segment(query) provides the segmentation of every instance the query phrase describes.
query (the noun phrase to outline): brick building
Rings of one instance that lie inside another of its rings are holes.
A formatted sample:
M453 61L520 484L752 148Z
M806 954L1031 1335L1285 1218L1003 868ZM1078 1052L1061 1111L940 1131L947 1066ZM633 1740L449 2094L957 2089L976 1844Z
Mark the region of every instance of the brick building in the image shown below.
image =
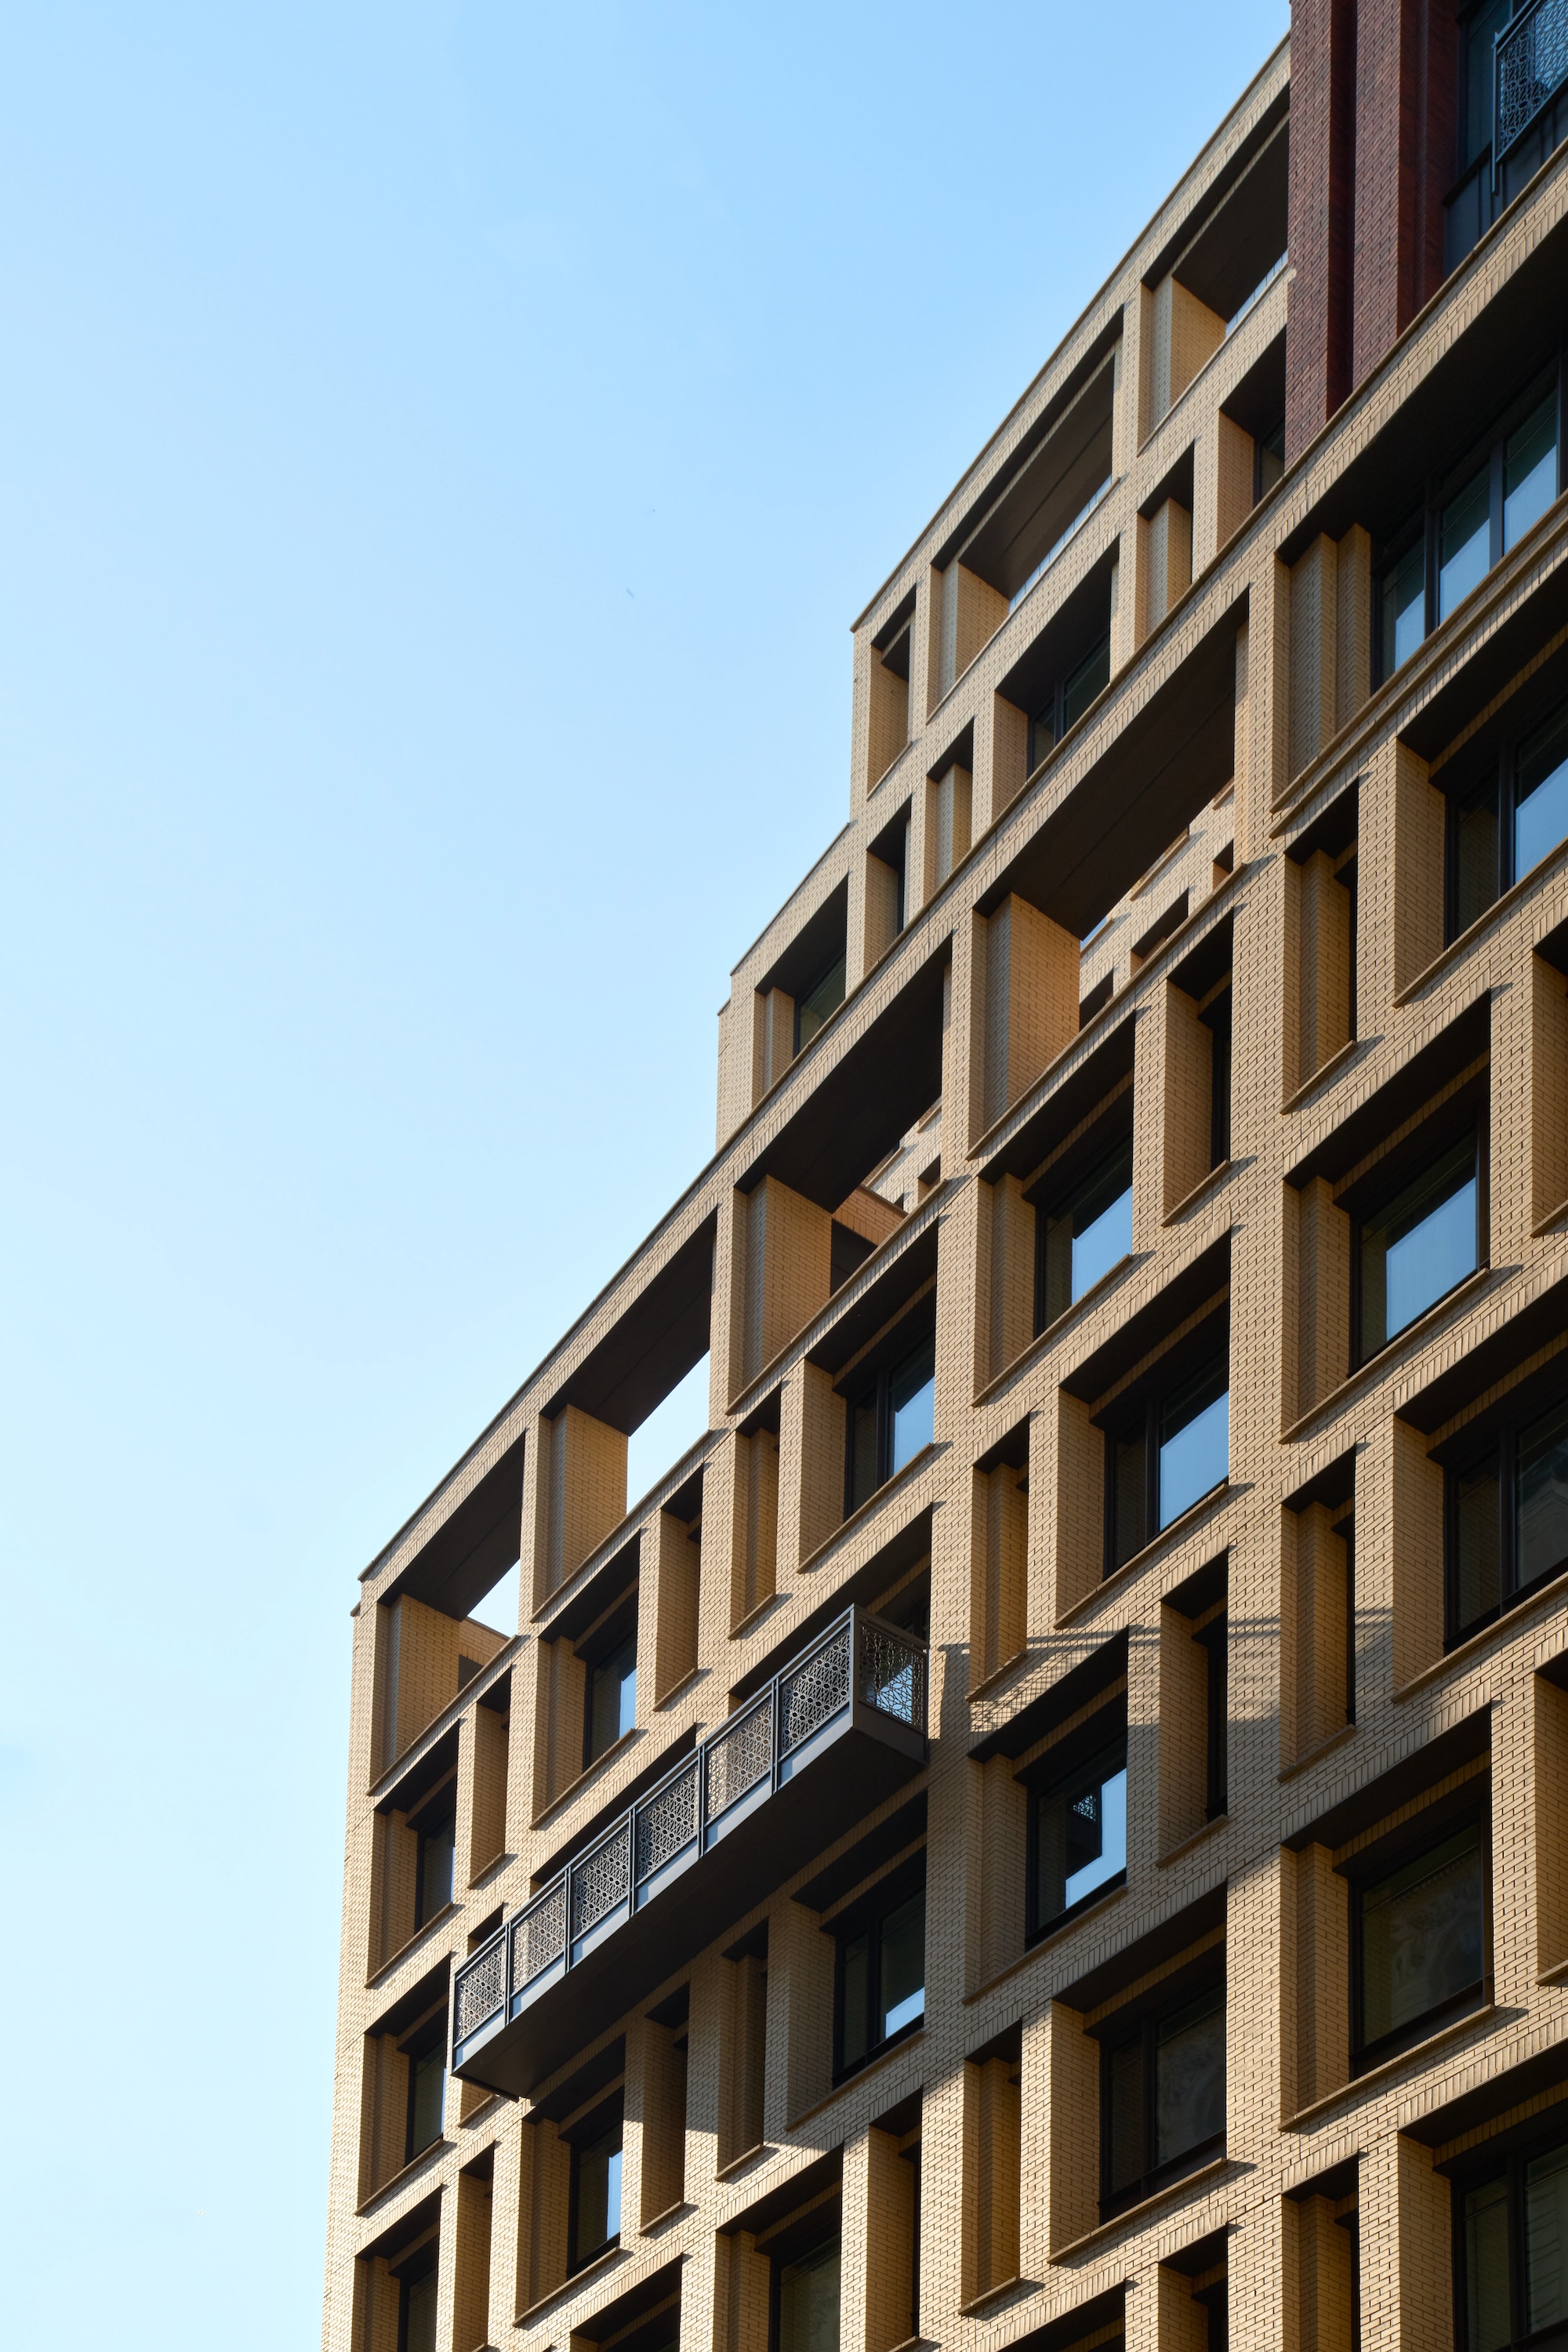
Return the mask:
M1568 2341L1568 520L1559 489L1568 242L1568 4L1453 16L1436 0L1298 0L1292 30L856 624L848 822L737 967L721 1020L715 1156L363 1580L356 1633L325 2334L329 2352L960 2352L1496 2349ZM710 1431L640 1498L626 1496L626 1435L706 1358ZM516 1622L486 1598L521 1559Z

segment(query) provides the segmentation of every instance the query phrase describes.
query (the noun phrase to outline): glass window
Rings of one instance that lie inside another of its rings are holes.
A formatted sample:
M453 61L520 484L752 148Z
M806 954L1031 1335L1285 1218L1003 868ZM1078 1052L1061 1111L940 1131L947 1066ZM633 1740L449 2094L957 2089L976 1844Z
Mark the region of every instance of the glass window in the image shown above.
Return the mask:
M1384 572L1382 590L1382 675L1386 678L1416 651L1426 634L1425 593L1426 590L1425 547L1419 539Z
M1539 2145L1503 2158L1482 2180L1457 2189L1465 2352L1504 2352L1568 2321L1568 2146Z
M868 1378L865 1386L850 1397L847 1421L847 1511L858 1507L934 1440L935 1331L928 1328L911 1349Z
M845 1000L846 955L842 952L796 1001L795 1012L795 1050L797 1055L811 1040Z
M1127 1855L1127 1778L1126 1738L1124 1733L1072 1772L1032 1792L1033 1929L1037 1932L1055 1925L1084 1901L1125 1876Z
M1454 804L1451 847L1453 875L1451 937L1458 937L1492 905L1499 894L1499 785L1495 774Z
M1359 1226L1358 1253L1360 1285L1360 1360L1365 1361L1478 1267L1479 1261L1479 1196L1476 1137L1470 1134L1441 1155Z
M1394 2037L1407 2035L1466 1998L1479 2000L1485 1966L1484 1861L1479 1826L1473 1823L1383 1878L1356 1890L1355 1915L1359 1967L1358 2052L1368 2057Z
M1223 1357L1209 1363L1170 1392L1161 1408L1159 1430L1158 1495L1158 1528L1166 1527L1228 1475L1228 1364Z
M1568 838L1568 710L1561 711L1521 744L1515 767L1512 878L1521 877Z
M1226 2000L1223 1988L1217 1987L1145 2018L1133 2032L1104 2048L1101 2076L1102 2210L1108 2214L1122 2209L1217 2148L1226 2129Z
M434 2265L416 2277L401 2281L399 2292L398 2352L436 2352L438 2271Z
M454 1814L448 1813L419 1830L416 1887L416 1926L423 1927L451 1903L453 1897L455 1823Z
M1442 621L1485 576L1490 562L1490 476L1485 468L1442 507L1438 527L1437 621Z
M1546 510L1557 495L1556 417L1557 397L1555 386L1505 442L1503 467L1503 549L1510 549Z
M778 2352L839 2352L840 2241L837 2235L795 2261L778 2265L776 2288Z
M850 2072L898 2036L914 2028L924 2016L924 1885L881 1908L873 1907L861 1925L847 1929L838 1943L838 2076Z
M586 2136L571 2146L570 2269L574 2271L618 2241L621 2227L622 2119L619 2112L600 2128L592 2124L585 2127Z
M1045 1328L1132 1250L1132 1139L1129 1135L1068 1195L1055 1213L1043 1218L1044 1251L1038 1328Z
M1507 1424L1447 1472L1448 1640L1458 1641L1568 1565L1568 1401L1561 1401L1526 1420Z
M889 1402L891 1426L889 1475L895 1475L921 1449L934 1441L934 1333L890 1372L889 1386Z
M419 2051L408 2052L408 2115L405 2161L411 2161L442 2137L446 2075L446 2042L444 2021L439 2039Z
M1256 444L1254 501L1255 505L1283 476L1284 465L1285 422L1282 416L1272 429L1259 436Z
M1463 123L1461 132L1460 172L1475 162L1491 143L1493 108L1493 45L1496 35L1508 26L1513 0L1492 0L1469 17L1464 26Z
M1232 992L1228 982L1200 1016L1211 1035L1210 1121L1211 1149L1211 1170L1223 1166L1230 1157L1230 1113L1232 1066Z
M585 1765L594 1763L636 1725L637 1658L635 1634L620 1643L615 1649L588 1667Z
M1065 679L1062 690L1062 733L1074 725L1108 685L1110 677L1110 639L1108 634Z

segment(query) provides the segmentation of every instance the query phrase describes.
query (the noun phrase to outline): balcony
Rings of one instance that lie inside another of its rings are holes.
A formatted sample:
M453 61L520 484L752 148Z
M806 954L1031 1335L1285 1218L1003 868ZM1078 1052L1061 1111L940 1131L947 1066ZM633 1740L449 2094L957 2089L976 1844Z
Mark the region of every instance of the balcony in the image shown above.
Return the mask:
M451 2069L462 2077L514 2096L526 2094L568 2053L635 2004L926 1764L927 1643L857 1607L843 1615L496 1932L456 1973Z

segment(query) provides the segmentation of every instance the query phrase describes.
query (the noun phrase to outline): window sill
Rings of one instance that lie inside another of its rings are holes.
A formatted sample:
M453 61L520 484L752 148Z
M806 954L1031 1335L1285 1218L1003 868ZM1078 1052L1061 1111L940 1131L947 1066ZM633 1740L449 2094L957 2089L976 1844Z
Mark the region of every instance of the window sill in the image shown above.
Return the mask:
M1470 1302L1484 1286L1519 1270L1514 1267L1482 1266L1461 1281L1298 1419L1280 1433L1280 1444L1294 1444L1317 1423L1331 1417L1358 1388L1381 1377L1395 1358L1414 1342L1422 1344L1443 1318Z
M887 2069L911 2051L919 2048L925 2039L925 2028L922 2024L838 2083L823 2097L789 2120L788 2129L797 2130L813 2118L826 2112L835 2102L849 2094L879 2072Z
M580 1795L587 1785L600 1775L635 1742L643 1737L641 1727L635 1726L622 1735L544 1807L530 1822L531 1831L537 1831Z
M1205 1822L1201 1827L1174 1847L1156 1858L1156 1867L1163 1869L1168 1868L1184 1859L1213 1834L1228 1826L1228 1812L1221 1812Z
M898 1471L843 1520L828 1538L800 1562L801 1573L813 1571L847 1533L862 1525L895 1490L909 1483L943 1450L943 1444L934 1441L923 1446Z
M489 1858L471 1875L468 1885L470 1892L480 1888L504 1867L517 1859L515 1854L507 1851L503 1851Z
M1208 1491L1140 1550L1099 1582L1088 1594L1059 1614L1056 1622L1058 1631L1068 1628L1089 1615L1110 1591L1118 1590L1142 1571L1165 1547L1176 1548L1205 1516L1223 1503L1234 1490L1229 1477Z
M758 1602L730 1628L728 1638L732 1641L744 1639L773 1612L780 1605L781 1596L775 1591Z
M974 1395L973 1402L976 1408L985 1402L1059 1339L1073 1321L1099 1302L1131 1265L1147 1261L1151 1253L1127 1253L1028 1342L1008 1365Z
M972 1705L991 1695L1027 1660L1028 1651L1026 1642L999 1665L994 1668L977 1683L969 1687L966 1696Z
M437 1930L458 1914L461 1906L453 1901L445 1906L420 1927L366 1979L366 1990L374 1990L400 1967L411 1954Z
M1318 2122L1341 2105L1353 2101L1373 2087L1381 2087L1402 2068L1426 2064L1432 2054L1483 2025L1489 2031L1501 2015L1495 2000L1487 2001L1405 2051L1339 2085L1335 2090L1286 2118L1280 2128L1300 2131Z
M1316 1090L1342 1070L1363 1043L1370 1045L1376 1040L1363 1040L1352 1036L1281 1103L1279 1115L1288 1116L1297 1111Z
M967 2317L986 2312L1004 2301L1037 2288L1041 2283L1020 2274L1016 2274L958 2306L959 2315Z
M1355 1723L1347 1723L1288 1765L1279 1769L1276 1776L1279 1782L1283 1784L1305 1772L1322 1759L1353 1738L1358 1727Z
M430 2143L355 2208L356 2218L368 2215L388 2200L436 2159L453 2150L455 2144L443 2137Z
M539 2315L622 2260L624 2251L617 2243L594 2257L525 2309L515 2315L514 2325L520 2326L531 2323Z
M1425 992L1436 979L1457 964L1494 922L1504 919L1534 887L1559 867L1563 855L1562 845L1505 891L1459 935L1447 945L1415 978L1393 996L1395 1008L1405 1006Z
M1446 1651L1442 1656L1392 1693L1396 1705L1426 1690L1458 1664L1468 1665L1485 1645L1513 1632L1541 1605L1562 1598L1568 1573L1566 1567L1483 1627Z
M1051 2250L1050 2260L1059 2264L1107 2242L1113 2235L1132 2226L1142 2226L1144 2218L1154 2209L1203 2185L1209 2186L1233 2168L1229 2156L1222 2154L1173 2181L1067 2244Z
M742 2172L773 2151L769 2142L760 2141L718 2168L714 2175L715 2181L725 2181L736 2177Z
M640 2225L639 2234L646 2237L659 2233L679 2218L694 2211L696 2208L689 2200L683 2197Z
M1195 1186L1161 1218L1162 1228L1169 1228L1180 1221L1213 1190L1217 1190L1223 1181L1231 1172L1236 1163L1228 1157L1210 1170Z
M1021 1954L963 1998L963 2005L969 2006L980 2001L1009 1979L1047 1954L1055 1951L1063 1941L1092 1918L1097 1918L1110 1905L1126 1897L1127 1886L1124 1877L1119 1885L1107 1887L1103 1894L1089 1902L1071 1918L1047 1929Z

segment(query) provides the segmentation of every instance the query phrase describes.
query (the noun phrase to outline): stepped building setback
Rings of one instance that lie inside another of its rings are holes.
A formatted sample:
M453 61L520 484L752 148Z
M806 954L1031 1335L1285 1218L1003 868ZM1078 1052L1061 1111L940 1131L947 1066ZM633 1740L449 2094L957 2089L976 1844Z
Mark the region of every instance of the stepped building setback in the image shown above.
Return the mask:
M719 1022L717 1150L653 1233L363 1577L357 1612L324 2339L332 2352L1077 2352L1122 2343L1144 2352L1485 2352L1568 2344L1568 509L1563 471L1568 191L1568 0L1453 14L1437 0L1297 0L1290 32L856 624L847 823L738 965ZM709 1431L640 1498L626 1495L627 1434L706 1360Z

